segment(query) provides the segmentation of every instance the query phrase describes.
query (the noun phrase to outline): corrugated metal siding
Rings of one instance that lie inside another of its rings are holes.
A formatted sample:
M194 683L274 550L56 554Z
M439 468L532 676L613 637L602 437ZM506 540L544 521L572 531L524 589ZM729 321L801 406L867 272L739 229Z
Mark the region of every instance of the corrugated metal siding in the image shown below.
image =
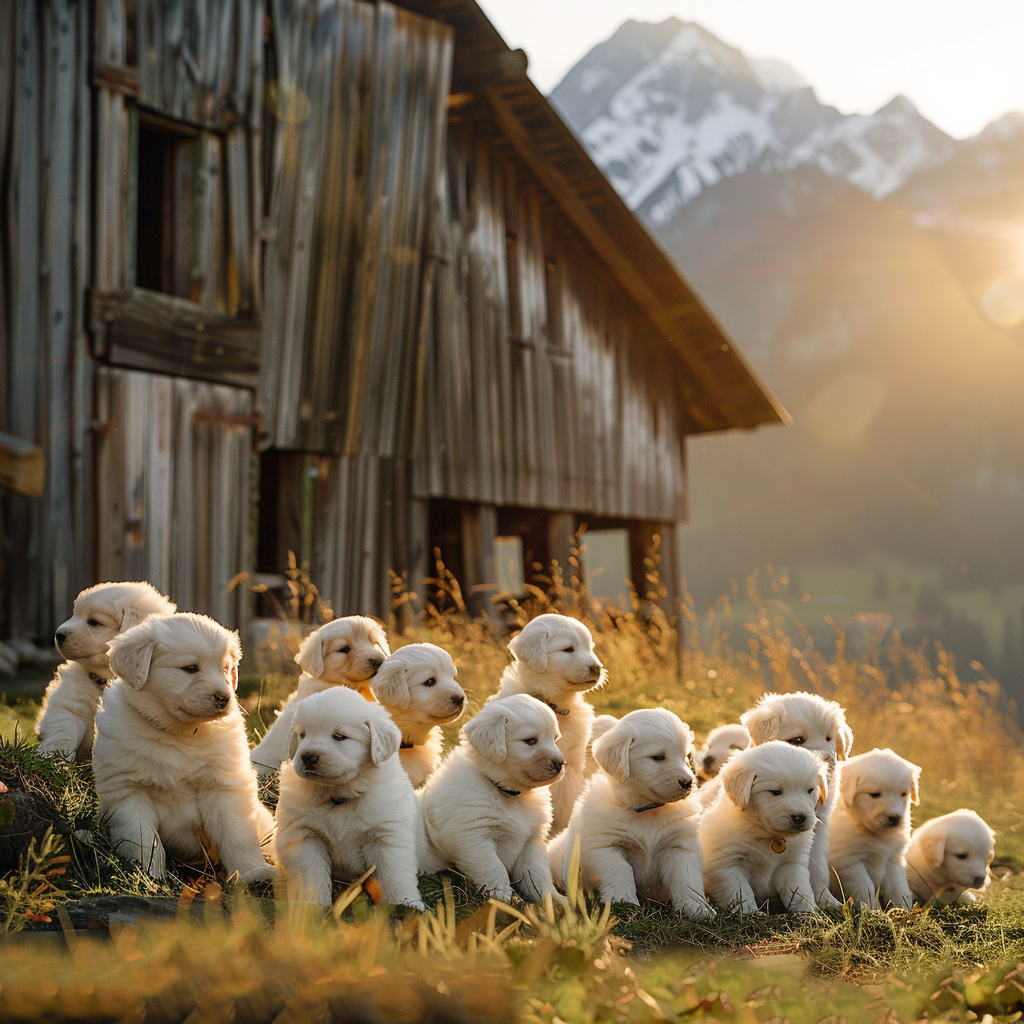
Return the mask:
M0 8L0 180L7 184L0 198L3 298L0 313L0 392L0 429L43 446L47 460L46 492L40 499L0 492L3 550L0 560L0 634L46 636L65 615L89 570L87 473L87 439L91 370L85 352L83 300L89 273L89 164L91 133L87 4L61 0L19 0Z
M441 210L432 239L436 264L435 298L427 341L415 481L416 495L550 508L640 519L673 521L686 516L684 365L554 208L516 160L496 151L472 126L449 133L449 158L439 186ZM508 256L515 259L520 309L510 317ZM558 307L559 337L552 337L548 310ZM522 337L511 337L510 323L521 325Z
M232 578L249 568L249 516L252 437L252 394L244 389L120 369L101 368L97 377L97 483L99 577L103 579L146 579L177 602L180 609L207 613L228 626L239 626L244 608L243 590L227 591Z
M383 3L372 6L352 0L288 4L281 0L272 7L279 80L289 86L278 94L291 98L278 119L274 153L275 180L265 267L265 324L259 396L271 443L275 447L390 457L408 453L412 441L424 250L444 136L444 121L452 54L451 30Z

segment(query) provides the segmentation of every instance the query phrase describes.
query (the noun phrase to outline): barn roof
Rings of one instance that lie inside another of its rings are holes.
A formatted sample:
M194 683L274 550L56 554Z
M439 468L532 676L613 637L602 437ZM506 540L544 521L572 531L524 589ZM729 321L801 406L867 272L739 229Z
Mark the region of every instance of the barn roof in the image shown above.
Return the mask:
M696 433L792 422L787 412L747 361L717 319L692 290L673 261L624 202L569 127L526 75L527 60L523 51L510 49L474 0L395 0L398 6L449 24L456 31L452 92L489 105L498 129L632 298L670 342L688 370L694 384L689 397L690 433Z

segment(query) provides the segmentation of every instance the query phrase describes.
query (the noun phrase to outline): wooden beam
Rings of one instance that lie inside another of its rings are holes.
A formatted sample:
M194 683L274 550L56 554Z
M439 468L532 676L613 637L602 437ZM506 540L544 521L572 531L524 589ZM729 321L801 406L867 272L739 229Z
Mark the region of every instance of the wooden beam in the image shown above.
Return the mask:
M236 319L208 311L189 301L157 292L136 288L124 292L94 293L92 297L92 325L100 343L95 347L112 364L124 367L167 373L250 388L255 387L258 372L260 325L257 321Z
M0 485L16 493L32 497L42 496L44 492L46 463L42 448L24 440L5 433L0 432Z
M495 539L497 535L497 510L493 505L467 504L462 509L463 578L462 583L465 601L474 615L485 614L489 617L496 617L496 610L492 598L497 591L497 578L495 550Z

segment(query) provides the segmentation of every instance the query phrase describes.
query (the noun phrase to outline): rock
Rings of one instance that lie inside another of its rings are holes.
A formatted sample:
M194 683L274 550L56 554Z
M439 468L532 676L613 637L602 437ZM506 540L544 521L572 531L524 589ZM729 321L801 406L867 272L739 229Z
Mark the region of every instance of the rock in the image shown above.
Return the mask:
M9 808L5 807L5 812L0 818L0 877L17 869L19 861L29 847L31 841L35 839L38 847L48 828L53 828L54 832L65 831L64 825L44 798L37 794L11 787L0 799L5 804L13 804L13 814L8 822Z

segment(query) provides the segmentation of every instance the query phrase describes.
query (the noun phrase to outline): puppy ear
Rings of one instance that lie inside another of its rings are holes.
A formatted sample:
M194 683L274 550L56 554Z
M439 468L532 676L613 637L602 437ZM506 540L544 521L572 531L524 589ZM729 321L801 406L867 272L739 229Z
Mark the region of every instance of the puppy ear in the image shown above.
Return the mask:
M314 678L320 678L324 670L323 649L323 641L318 631L313 631L302 643L298 652L295 656L295 660L303 671Z
M857 793L860 776L856 774L848 769L843 769L840 773L839 783L840 787L840 793L845 805L852 806L855 797Z
M408 709L411 702L411 693L408 685L406 668L400 660L389 657L383 663L370 682L371 692L382 705L403 711Z
M922 770L919 766L913 765L912 767L913 771L911 789L911 803L916 806L920 804L919 793L919 778Z
M828 765L822 764L818 770L819 792L816 807L822 807L827 803L829 795L828 774Z
M845 760L851 755L854 741L854 736L851 728L843 721L837 725L837 760Z
M734 767L730 771L730 765L728 761L721 773L723 789L729 798L740 811L744 810L749 803L751 788L757 774L752 769Z
M378 766L398 752L402 739L400 730L385 712L379 715L372 715L366 722L370 736L370 756L374 765Z
M463 727L462 733L473 748L486 758L497 763L504 762L507 756L506 733L508 718L497 709L490 709L486 707Z
M773 712L768 705L759 705L741 715L740 721L747 729L755 745L760 745L776 738L783 719L782 714Z
M612 728L597 740L592 747L593 755L598 764L612 779L617 784L623 784L629 777L629 750L636 737L629 728Z
M944 850L947 836L942 828L934 828L921 837L919 846L926 863L933 867L940 867L944 858Z
M391 650L390 650L386 634L382 627L375 630L371 633L371 640L381 648L387 657L391 657Z
M126 632L119 634L109 643L109 662L113 671L134 689L140 689L147 680L156 643L156 634L154 620L144 620Z
M547 665L547 644L550 633L548 625L532 623L509 642L509 650L517 660L523 661L527 666L537 672L545 672Z
M121 633L140 623L151 613L143 610L133 605L128 605L123 609L121 621L118 632Z
M288 739L287 754L288 759L293 759L300 741L298 726L293 725L290 731Z

